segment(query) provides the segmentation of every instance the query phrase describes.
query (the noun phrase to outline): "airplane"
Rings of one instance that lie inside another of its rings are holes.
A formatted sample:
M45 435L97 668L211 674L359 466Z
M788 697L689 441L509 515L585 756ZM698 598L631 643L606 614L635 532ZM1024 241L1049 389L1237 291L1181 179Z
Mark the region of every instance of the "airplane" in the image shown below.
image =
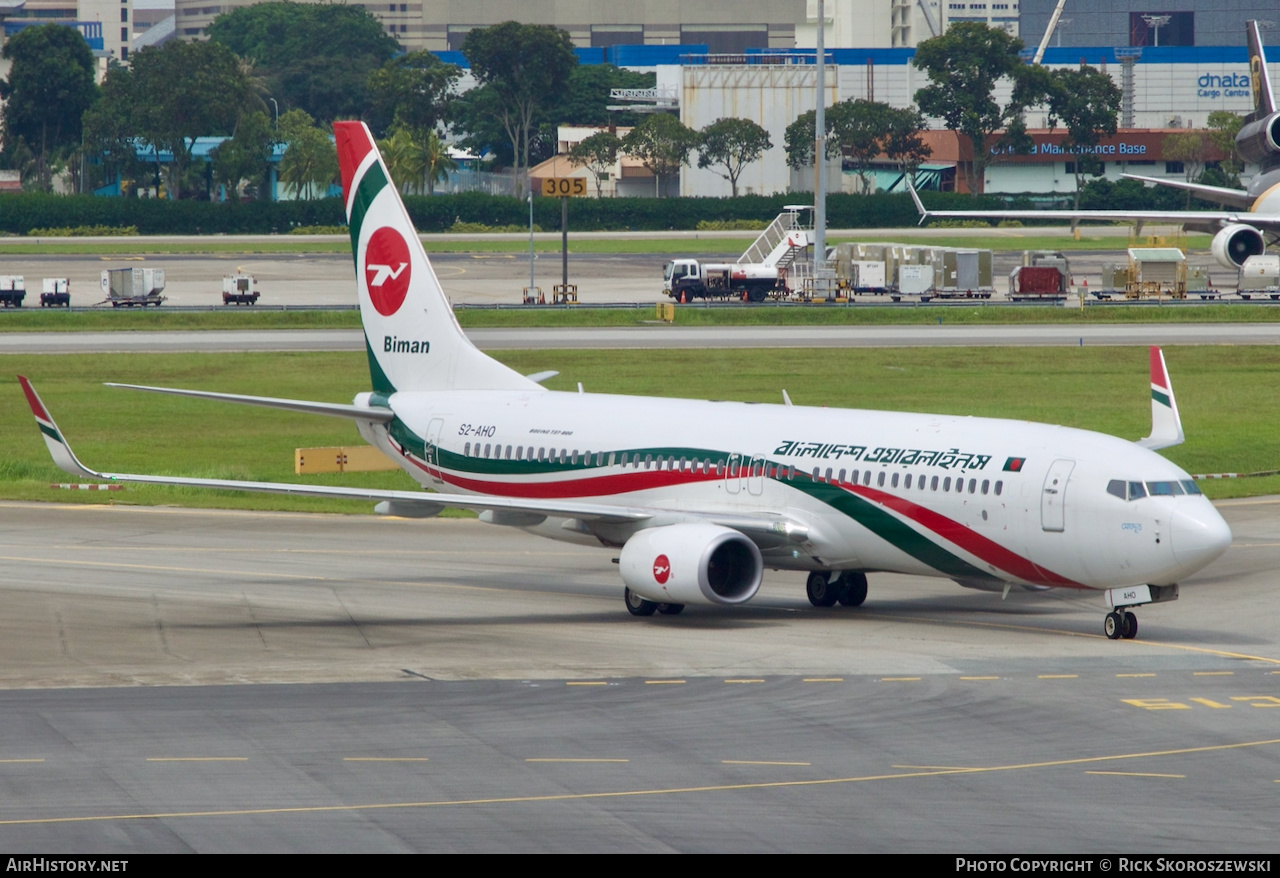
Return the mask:
M28 379L18 378L55 464L79 478L366 499L378 513L427 519L448 506L478 511L480 521L616 551L626 609L635 616L674 615L689 605L737 607L756 597L766 568L805 573L807 598L816 607L859 606L867 596L867 573L883 571L949 578L966 587L1008 593L1011 588L1102 590L1107 601L1104 631L1113 640L1137 635L1136 606L1178 598L1178 583L1222 555L1232 540L1228 526L1187 473L1154 451L1184 441L1181 421L1160 348L1150 349L1152 434L1138 443L1085 430L1003 419L810 407L773 405L549 391L532 376L522 375L479 351L462 332L367 127L358 121L334 123L372 389L343 404L136 385L109 386L349 418L366 441L400 464L427 492L98 472L81 464Z
M1260 171L1243 190L1127 174L1126 178L1189 191L1200 198L1235 209L1222 211L1016 210L966 210L928 211L914 189L908 186L922 222L930 218L1057 219L1074 223L1084 220L1156 222L1181 224L1189 230L1212 234L1211 253L1224 268L1239 269L1250 256L1265 254L1267 246L1280 242L1280 122L1257 20L1246 23L1251 85L1254 109L1237 134L1235 147L1244 161L1260 165Z

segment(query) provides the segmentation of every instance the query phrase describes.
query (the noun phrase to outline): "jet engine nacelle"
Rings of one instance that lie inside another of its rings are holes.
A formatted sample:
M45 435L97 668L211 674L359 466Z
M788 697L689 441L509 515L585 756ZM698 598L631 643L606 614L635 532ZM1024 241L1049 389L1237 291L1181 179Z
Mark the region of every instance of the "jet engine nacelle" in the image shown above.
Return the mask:
M1275 113L1262 119L1243 126L1236 136L1236 149L1245 162L1266 165L1280 155L1280 113Z
M622 549L619 563L623 581L629 589L647 599L661 603L716 605L737 605L750 600L757 592L762 582L763 564L760 551L752 541L736 530L709 523L691 522L641 530L629 539Z
M1265 240L1261 232L1255 227L1243 224L1232 224L1225 227L1215 234L1212 243L1212 255L1222 266L1229 268L1240 268L1249 256L1262 255L1265 251Z

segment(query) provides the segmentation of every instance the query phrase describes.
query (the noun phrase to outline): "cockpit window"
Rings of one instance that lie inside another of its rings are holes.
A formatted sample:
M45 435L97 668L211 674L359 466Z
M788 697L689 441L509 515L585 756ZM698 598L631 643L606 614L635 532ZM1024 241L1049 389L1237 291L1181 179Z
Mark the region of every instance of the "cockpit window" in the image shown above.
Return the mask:
M1188 495L1201 495L1202 491L1201 490L1193 479L1187 479L1180 482Z
M1127 500L1126 488L1126 484L1123 480L1113 479L1107 484L1107 492L1122 500Z
M1138 499L1147 496L1147 492L1142 482L1130 481L1128 484L1128 496L1129 500Z
M1156 482L1147 482L1146 485L1148 491L1151 496L1167 496L1182 495L1184 492L1179 482L1173 481L1160 481Z

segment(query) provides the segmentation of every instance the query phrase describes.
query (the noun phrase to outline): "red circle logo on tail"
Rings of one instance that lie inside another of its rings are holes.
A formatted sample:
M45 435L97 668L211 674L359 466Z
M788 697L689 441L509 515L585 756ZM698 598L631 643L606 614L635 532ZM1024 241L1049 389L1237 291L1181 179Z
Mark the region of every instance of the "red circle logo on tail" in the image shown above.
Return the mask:
M406 298L411 277L410 256L409 248L402 235L395 229L383 226L372 233L365 250L364 259L365 280L373 306L382 316L391 316L396 313Z
M661 585L665 585L670 576L671 569L668 557L664 554L656 557L653 564L653 575L656 582Z

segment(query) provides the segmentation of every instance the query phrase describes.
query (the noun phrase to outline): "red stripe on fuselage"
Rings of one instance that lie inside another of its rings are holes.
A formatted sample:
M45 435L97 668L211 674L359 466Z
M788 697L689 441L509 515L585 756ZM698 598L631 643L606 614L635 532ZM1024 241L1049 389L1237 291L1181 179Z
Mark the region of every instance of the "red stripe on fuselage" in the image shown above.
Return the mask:
M1026 582L1054 586L1083 588L1087 587L1042 567L986 537L942 514L897 496L873 488L861 486L845 486L850 492L881 505L907 518L988 563Z
M350 198L352 178L360 163L374 146L366 134L362 122L335 122L333 127L340 170L344 201Z

